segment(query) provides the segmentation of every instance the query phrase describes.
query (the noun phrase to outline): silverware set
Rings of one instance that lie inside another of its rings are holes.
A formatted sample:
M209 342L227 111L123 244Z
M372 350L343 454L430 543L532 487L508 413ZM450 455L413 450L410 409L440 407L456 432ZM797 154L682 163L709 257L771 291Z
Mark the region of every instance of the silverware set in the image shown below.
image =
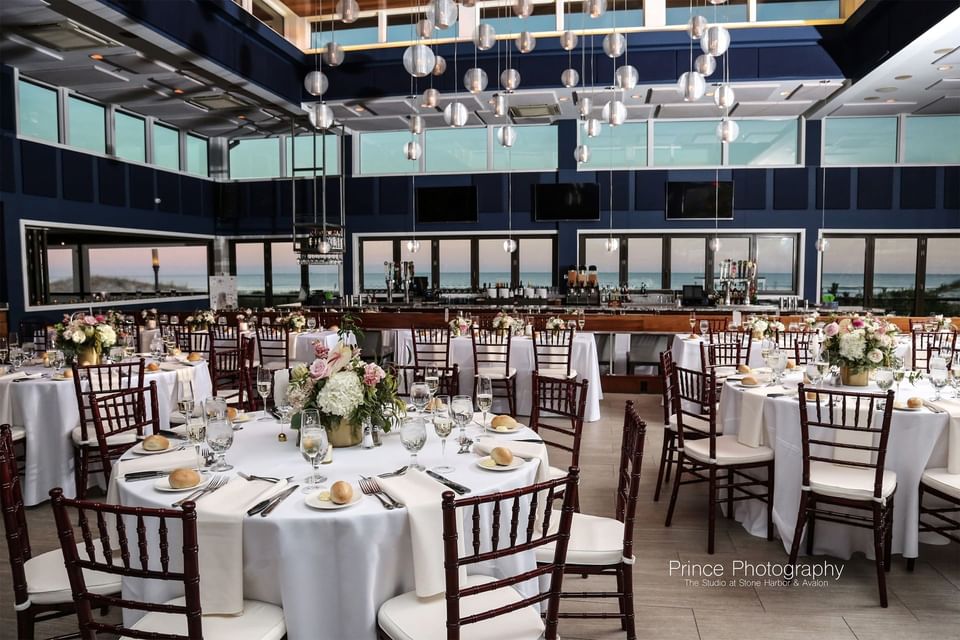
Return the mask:
M359 485L362 491L366 495L371 495L377 498L385 509L390 510L404 507L404 505L391 498L382 488L379 483L375 478L360 475Z
M283 478L247 474L242 472L238 472L238 476L248 481L263 481L271 483L277 483L283 480L290 481L294 476L290 476Z
M178 507L187 502L191 501L195 501L201 497L213 493L227 484L228 478L222 474L216 474L206 486L190 494L186 497L173 503L171 507Z

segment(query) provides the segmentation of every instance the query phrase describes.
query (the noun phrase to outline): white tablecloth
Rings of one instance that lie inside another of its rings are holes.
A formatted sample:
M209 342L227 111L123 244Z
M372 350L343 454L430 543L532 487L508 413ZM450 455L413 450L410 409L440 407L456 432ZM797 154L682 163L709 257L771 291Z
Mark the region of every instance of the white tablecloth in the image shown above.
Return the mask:
M0 403L10 402L5 406L0 406L0 416L9 416L11 424L25 427L27 441L23 488L25 505L32 506L46 501L50 488L63 487L66 496L75 496L75 482L73 470L73 446L70 433L80 422L73 380L56 381L45 379L14 383L10 377L2 377L0 381ZM161 371L145 375L145 382L157 381L161 428L167 427L172 409L176 403L179 390L176 371ZM211 382L207 366L196 366L194 370L194 393L199 400L208 397L211 391ZM28 372L49 374L53 370L40 367L27 367Z
M294 344L291 359L301 362L310 363L315 359L314 342L322 340L329 350L337 344L339 338L337 331L323 331L307 332L295 334L291 337Z
M702 341L701 337L689 338L689 333L674 335L672 345L673 359L675 364L680 367L697 371L701 371L701 360L700 345ZM760 368L766 366L763 360L759 341L752 341L750 353L749 367L754 368Z
M585 422L593 422L600 419L600 402L602 394L598 357L594 335L590 333L577 333L574 337L571 356L571 368L576 371L579 379L589 381L588 394L585 411ZM516 408L519 415L530 415L532 404L532 372L535 367L534 358L534 347L532 338L524 336L512 337L510 355L510 366L517 370ZM450 363L458 365L460 372L460 390L462 394L473 395L474 371L472 341L469 336L451 337L450 346ZM398 329L396 339L397 348L396 355L398 363L402 365L413 364L413 349L411 331ZM498 397L495 401L494 412L503 413L507 411L506 399Z
M408 516L404 509L388 511L372 496L351 507L336 511L316 511L304 505L304 494L297 491L268 517L245 517L243 530L244 564L244 597L283 606L289 640L374 640L377 608L388 599L414 588ZM285 444L277 441L278 424L271 422L249 422L238 434L226 459L239 470L250 474L293 476L297 483L310 469L296 448L294 435ZM360 474L367 475L391 471L407 463L409 457L395 432L385 435L383 447L372 449L352 448L334 450L332 463L319 468L329 481L344 480L356 483ZM539 462L530 461L514 472L490 472L476 467L477 454L457 455L454 436L450 437L444 462L457 468L446 476L471 488L474 495L532 484ZM175 494L157 492L150 481L119 483L122 504L154 507L169 506ZM179 595L174 586L125 580L124 594L159 601ZM515 572L533 569L535 560L532 554L524 554L470 572ZM428 426L428 441L418 458L429 469L442 463L439 439ZM171 531L170 549L179 548L179 532ZM437 531L436 552L442 553L441 531ZM533 433L527 430L513 437L530 437ZM524 583L527 596L534 585ZM501 520L509 527L509 515ZM490 514L482 514L485 524Z
M915 558L918 554L918 487L921 476L925 468L946 466L948 415L934 413L925 409L915 412L893 410L885 468L897 473L897 487L895 495L892 551ZM798 512L802 474L802 443L800 430L798 397L794 395L789 397L765 398L763 402L763 419L767 444L775 450L775 487L773 521L787 551L791 548ZM872 531L826 522L817 522L814 553L847 559L858 550L873 558ZM718 416L724 434L737 434L741 425L742 392L734 382L727 382L721 396ZM756 501L736 502L735 515L753 535L766 536L766 517L764 505ZM916 388L905 382L898 397L905 401L910 396L932 397L933 389L926 383L919 383ZM868 388L844 388L850 390L881 392L872 383ZM792 381L796 384L801 374L793 374Z

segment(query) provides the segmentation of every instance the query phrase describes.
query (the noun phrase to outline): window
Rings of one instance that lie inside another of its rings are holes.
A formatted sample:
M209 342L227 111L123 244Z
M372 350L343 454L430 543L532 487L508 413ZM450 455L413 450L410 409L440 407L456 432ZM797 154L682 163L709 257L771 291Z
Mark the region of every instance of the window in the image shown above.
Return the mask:
M179 131L175 129L161 125L155 124L153 127L153 164L158 166L177 171L180 170L179 137Z
M340 289L340 269L339 265L331 265L309 265L308 270L309 283L311 291L320 291L337 293Z
M620 287L619 266L619 250L611 253L606 250L606 237L589 237L585 239L582 260L588 267L596 266L598 274L598 282L601 287Z
M583 3L579 0L564 0L565 4L564 11L564 29L570 30L593 29L611 29L615 27L644 26L643 9L644 0L619 0L616 4L616 11L613 11L613 2L608 7L608 11L596 18L591 18L582 11ZM556 27L551 27L546 31L554 31Z
M337 23L336 32L332 33L329 25L318 22L311 22L311 48L323 48L333 37L341 46L354 45L366 45L378 42L378 16L360 17L351 24ZM406 37L396 39L416 39L415 34L411 36L412 32L409 28Z
M481 286L499 283L511 283L511 255L503 250L504 238L483 238L478 241L479 282Z
M50 293L57 294L65 294L76 293L80 291L80 285L75 268L75 257L76 253L74 248L49 248L47 252L47 263Z
M796 118L786 120L736 120L741 130L737 140L729 145L728 165L766 166L791 165L799 164L799 137L798 132L799 122Z
M721 143L716 134L717 120L701 121L689 120L685 121L659 121L655 123L653 130L654 156L654 165L671 167L692 166L716 166L722 162Z
M643 287L650 289L662 289L662 246L663 242L661 238L630 237L627 241L628 263L627 286L631 289L639 289Z
M875 165L894 164L897 159L897 129L898 119L894 117L852 117L850 118L824 118L823 123L823 159L825 165Z
M836 19L840 18L840 0L757 0L757 21L803 20L815 20Z
M496 136L501 127L492 127L493 143L493 170L505 171L542 170L555 171L558 167L558 127L548 125L514 127L518 137L511 148L506 148L498 143Z
M917 240L912 238L875 238L874 243L874 258L872 298L873 304L908 315L913 311L916 286Z
M302 286L301 277L301 268L297 259L297 254L293 251L293 242L271 242L271 275L272 289L274 297L281 297L287 300L298 296Z
M142 163L146 161L146 149L145 122L143 118L138 117L118 111L114 113L115 136L115 155L119 158Z
M519 276L521 283L527 286L540 287L549 287L553 286L554 259L553 254L553 248L554 240L550 238L525 238L521 237L518 241L519 263Z
M415 277L426 277L428 287L432 287L432 245L430 239L420 239L420 250L413 254L408 250L406 240L400 240L401 257L401 261L414 261Z
M483 127L476 128L453 128L428 130L425 134L425 148L426 172L431 173L467 173L487 170L487 129ZM402 146L396 150L402 157Z
M498 9L493 7L487 9L485 17L481 11L481 22L488 23L495 28L497 35L517 34L523 31L538 32L554 32L557 27L555 2L535 4L531 15L525 18L520 18L514 15L512 11L507 11L507 17L498 17ZM594 27L591 22L587 27Z
M59 142L58 107L58 96L55 90L44 87L20 80L18 85L19 91L19 131L21 136L33 138L54 143Z
M409 174L419 172L420 160L407 160L404 152L404 145L415 138L407 131L396 132L380 132L359 134L359 175Z
M648 128L646 122L631 122L615 127L603 124L600 135L592 139L588 138L581 124L580 133L581 144L586 144L590 149L590 157L587 162L578 164L578 170L594 170L604 168L611 168L620 169L647 166L647 144Z
M271 29L282 36L284 35L284 17L272 7L269 3L264 0L252 0L252 15L258 19Z
M361 244L361 251L362 259L361 270L362 286L363 290L386 289L384 262L394 262L393 241L389 240L363 240Z
M446 289L471 289L471 261L470 240L464 239L441 239L439 243L439 256L440 270L439 287Z
M909 116L905 117L904 162L911 164L960 164L960 115L945 115L943 116Z
M692 15L700 14L705 16L711 23L740 22L746 22L748 18L747 11L747 0L730 0L726 4L704 6L699 8L695 6L691 12L691 4L689 0L666 0L666 25L686 24Z
M313 176L314 151L311 144L314 140L313 135L296 136L291 146L290 138L286 138L287 176L291 168L295 163L294 171L296 176ZM338 173L339 137L335 135L316 136L315 153L317 174L322 176L325 156L327 175L334 175ZM324 153L324 140L327 144Z
M750 260L750 237L720 236L720 248L714 255L713 263L714 279L719 278L720 272L720 265L722 261L727 259L736 261L738 260Z
M96 104L71 96L68 100L68 144L77 148L101 154L106 153L106 134L105 111L103 106Z
M264 244L260 242L250 242L235 244L236 260L236 270L238 294L245 295L263 295L265 291L265 269Z
M960 315L960 253L956 250L960 239L956 237L942 238L929 237L926 242L926 263L923 313L942 313L953 316Z
M822 253L821 280L821 294L830 293L843 305L855 305L862 304L864 297L864 280L866 239L861 237L830 237L828 249Z
M706 240L702 237L692 237L688 238L675 236L670 239L670 288L674 290L682 289L682 285L705 285L705 277Z
M257 179L272 178L280 176L280 138L264 138L258 139L232 140L229 144L229 179Z
M206 177L209 175L208 153L208 140L204 138L190 134L186 134L186 158L187 172L196 175Z
M762 291L794 291L794 276L796 264L796 236L757 236L757 245L758 289Z
M87 289L93 292L151 292L156 290L152 265L152 248L148 246L134 247L91 247L88 251L89 281ZM200 293L208 291L207 246L158 247L158 255L160 267L157 286L161 292Z

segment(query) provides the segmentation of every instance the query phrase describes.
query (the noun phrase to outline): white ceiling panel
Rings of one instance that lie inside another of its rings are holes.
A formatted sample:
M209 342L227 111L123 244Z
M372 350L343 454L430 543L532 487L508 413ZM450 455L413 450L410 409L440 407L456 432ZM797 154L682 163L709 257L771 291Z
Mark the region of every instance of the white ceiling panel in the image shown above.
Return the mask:
M789 100L791 101L771 102L738 102L731 111L731 115L738 117L785 116L797 116L801 115L814 104L813 101L807 101Z
M788 97L789 100L796 100L817 101L825 99L843 87L843 83L838 81L824 81L815 83L805 82L801 83L799 87L790 93Z
M781 83L773 84L739 84L733 85L735 96L738 101L754 102L775 99L780 99ZM783 88L785 92L789 88Z
M860 103L844 104L829 115L834 116L856 116L879 115L895 115L901 113L911 113L916 106L916 102L901 102L895 103L872 102L868 103Z
M925 114L931 114L944 115L949 114L956 115L960 114L960 95L944 96L918 109L916 113Z
M660 105L657 117L662 118L720 118L723 112L711 101L707 102L667 104Z

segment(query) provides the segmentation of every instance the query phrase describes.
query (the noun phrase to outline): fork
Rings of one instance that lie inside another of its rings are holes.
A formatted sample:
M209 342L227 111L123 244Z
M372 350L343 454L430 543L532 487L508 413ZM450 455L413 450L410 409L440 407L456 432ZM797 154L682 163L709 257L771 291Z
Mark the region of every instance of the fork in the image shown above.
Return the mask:
M282 480L291 480L294 476L289 476L285 478L271 477L267 476L253 475L249 475L242 472L238 472L238 475L242 478L248 481L253 481L257 480L264 481L272 483L276 483Z
M384 491L378 481L376 477L367 477L366 479L371 487L376 493L381 494L392 504L394 508L403 508L404 505L391 497L388 493Z
M387 478L399 476L405 474L409 466L405 465L392 472L383 473L378 475L377 477L382 478Z
M373 488L368 478L361 476L358 484L365 495L371 495L377 498L385 509L392 510L396 508L394 505L386 501L382 495Z
M178 507L189 501L194 501L207 494L215 491L225 485L227 481L226 476L219 474L214 476L206 487L194 492L186 497L173 503L171 507Z

